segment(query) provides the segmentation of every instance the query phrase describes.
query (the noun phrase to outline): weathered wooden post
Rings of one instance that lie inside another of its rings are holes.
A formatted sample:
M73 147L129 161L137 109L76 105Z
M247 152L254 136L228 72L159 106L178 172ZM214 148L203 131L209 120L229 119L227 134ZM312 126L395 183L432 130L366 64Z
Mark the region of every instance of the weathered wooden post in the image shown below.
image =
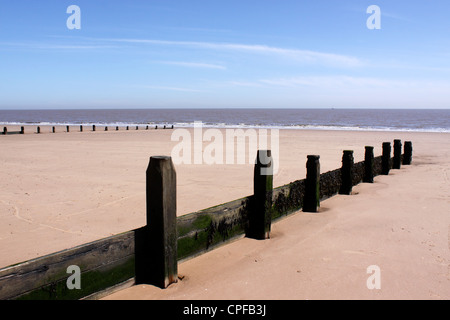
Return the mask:
M80 132L83 132L83 127L84 126L80 125Z
M391 143L389 142L384 142L382 145L382 174L384 175L388 175L390 170L390 166L391 158L390 156L391 152Z
M52 133L55 133L55 126L53 126L52 129Z
M394 152L393 165L393 169L400 169L401 165L401 155L402 145L401 140L394 140Z
M7 127L4 127L3 130L3 134L6 135L7 133Z
M66 126L66 132L69 132L69 126Z
M37 130L37 134L40 134L40 127L38 125Z
M146 130L150 129L149 128L148 124L146 127Z
M341 184L339 192L339 194L350 195L352 190L353 182L353 167L354 163L353 150L344 150L343 152L341 172Z
M116 131L119 131L119 127L117 125L116 127Z
M374 167L374 151L373 153L374 147L372 146L365 146L364 170L364 172L363 182L369 183L373 183L374 181L374 171L373 173Z
M136 130L138 130L138 126L136 126Z
M251 208L248 219L248 230L245 232L247 237L259 240L270 239L272 208L273 182L273 160L271 154L271 150L258 150L254 170L254 191Z
M96 131L96 126L94 124L92 127L92 131L96 132L94 131Z
M129 126L128 127L127 125L126 130L129 130Z
M158 127L156 124L155 129L155 130L159 128Z
M24 126L21 126L21 129L20 134L24 134Z
M410 141L405 141L404 147L403 164L404 165L410 165L412 161L412 142Z
M303 202L303 212L317 212L320 205L320 161L319 163L320 155L308 155L306 167L307 169L305 185L305 192Z
M146 174L147 223L145 227L141 229L136 246L136 282L155 285L162 288L166 288L172 283L177 282L178 273L177 268L177 244L176 215L176 173L172 162L172 158L167 156L155 156L150 158L150 162Z
M106 125L104 131L108 131L108 127Z

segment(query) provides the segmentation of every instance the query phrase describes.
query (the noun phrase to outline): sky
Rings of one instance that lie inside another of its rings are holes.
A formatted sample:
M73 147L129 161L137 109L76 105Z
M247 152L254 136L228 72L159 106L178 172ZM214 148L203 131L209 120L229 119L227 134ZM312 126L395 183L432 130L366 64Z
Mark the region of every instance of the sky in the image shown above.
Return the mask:
M342 0L336 1L310 0L134 0L130 1L104 0L0 0L0 109L206 108L450 108L450 0L387 0ZM373 5L378 6L380 15L367 9ZM79 7L79 15L68 9L72 5Z

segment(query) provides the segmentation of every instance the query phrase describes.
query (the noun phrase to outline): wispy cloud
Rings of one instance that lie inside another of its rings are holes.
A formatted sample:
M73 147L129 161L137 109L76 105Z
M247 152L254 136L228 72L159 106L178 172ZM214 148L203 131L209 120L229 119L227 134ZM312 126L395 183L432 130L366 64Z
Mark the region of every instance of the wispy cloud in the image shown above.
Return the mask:
M226 67L222 65L198 62L175 61L154 61L157 63L172 65L184 67L195 68L217 69L224 70L226 69Z
M323 64L332 66L355 67L365 66L365 63L360 59L353 56L307 50L286 48L257 44L225 43L209 42L164 40L150 39L120 38L105 38L77 37L79 41L84 40L84 43L73 45L54 43L24 43L16 42L0 43L0 45L40 49L71 50L102 49L117 48L119 43L126 44L143 45L174 46L201 49L208 50L241 52L254 54L274 56L299 62ZM197 67L221 69L225 69L223 65L192 62L182 62L178 63L177 61L171 63L181 65L188 67ZM91 44L94 40L96 44ZM110 45L114 43L117 45Z
M211 28L191 27L181 27L165 26L161 27L161 25L159 28L163 29L187 31L198 32L218 33L228 33L233 32L229 29L221 29Z
M264 79L260 80L261 83L278 86L290 87L307 86L313 87L320 86L332 86L339 87L343 86L364 87L369 86L374 87L397 86L402 85L405 83L397 81L376 78L347 76L343 75L336 76L305 76L285 78L271 79Z
M119 46L109 45L88 45L84 44L76 45L72 45L56 44L46 43L24 42L0 42L0 46L10 47L23 48L31 49L54 50L79 50L102 49L109 49L116 48Z
M254 44L224 43L208 42L186 41L175 41L167 40L145 39L123 38L105 38L99 39L89 38L93 40L100 41L127 43L154 45L179 46L224 51L222 50L235 51L276 56L293 59L299 61L312 63L320 63L350 67L357 67L365 65L363 61L356 57L332 53L327 53L308 50L294 49L275 47L266 45Z
M359 77L343 75L324 75L322 76L302 76L281 78L261 79L252 82L238 81L232 81L228 83L231 85L253 87L262 87L260 86L273 87L300 88L331 88L335 89L344 88L352 88L356 89L360 88L383 88L387 89L402 88L420 88L418 89L438 87L441 88L450 87L450 83L439 81L429 81L425 80L417 81L406 79L393 79L370 77Z
M385 17L397 20L409 22L412 22L413 20L397 14L393 13L386 12L381 9L381 18Z
M34 48L39 49L45 49L66 50L81 50L100 49L108 49L117 48L117 46L94 45L54 45L44 44L42 45L35 45Z
M177 91L180 92L205 92L202 90L193 89L180 87L162 86L146 85L145 85L141 86L141 87L150 89L159 90Z
M264 84L260 82L244 81L229 81L228 84L233 86L242 87L262 87Z
M398 20L410 22L414 21L412 20L411 19L393 12L387 12L383 9L385 7L380 5L381 18L385 17L397 20ZM360 6L356 7L352 7L348 8L346 10L366 15L368 18L369 14L367 11L367 6Z

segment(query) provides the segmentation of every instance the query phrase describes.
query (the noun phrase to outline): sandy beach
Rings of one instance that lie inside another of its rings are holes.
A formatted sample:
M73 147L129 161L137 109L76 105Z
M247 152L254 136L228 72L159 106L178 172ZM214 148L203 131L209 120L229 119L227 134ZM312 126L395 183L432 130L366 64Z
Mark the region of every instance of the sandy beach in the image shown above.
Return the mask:
M110 295L104 299L450 299L450 293L450 141L448 133L300 130L280 130L279 153L279 171L274 177L274 186L280 186L305 177L307 154L320 154L321 173L341 167L342 150L354 150L355 163L364 159L364 145L375 146L375 156L380 155L382 142L398 139L413 142L413 164L391 172L388 176L377 176L374 184L358 184L350 196L338 195L322 202L319 214L298 212L273 224L270 240L258 241L244 238L195 258L179 264L179 273L184 279L164 290L146 285L135 286ZM0 268L136 228L145 224L145 172L151 155L169 155L177 142L171 140L172 130L89 131L79 132L75 127L68 134L60 127L54 135L48 127L42 127L42 134L35 134L35 127L30 126L24 135L0 136L0 151L2 191L0 195ZM224 164L177 164L177 214L182 215L253 194L253 164ZM373 265L378 266L381 274L381 289L369 290L366 283L369 276L367 268Z

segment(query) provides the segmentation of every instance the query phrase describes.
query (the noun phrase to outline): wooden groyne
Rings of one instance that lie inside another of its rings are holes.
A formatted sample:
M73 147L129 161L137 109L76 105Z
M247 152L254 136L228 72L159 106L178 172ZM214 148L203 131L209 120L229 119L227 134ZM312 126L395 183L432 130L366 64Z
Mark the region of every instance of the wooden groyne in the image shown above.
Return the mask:
M58 126L43 126L45 127L49 127L49 133L53 133L64 132L68 133L71 132L84 132L89 131L93 132L97 131L98 126L94 125L90 126L92 130L86 130L84 125L74 126L65 125L65 126L62 125ZM3 131L1 131L0 135L25 134L25 126L21 126L20 132L17 130L13 131L9 130L7 126L3 126ZM27 129L36 127L34 131L32 128L30 132L38 134L44 133L41 126L33 126L27 125ZM135 130L149 130L151 129L149 125L144 125L140 126L135 126ZM165 129L174 129L174 125L163 125L162 128ZM101 126L103 129L103 131L109 131L109 126ZM115 126L113 131L120 131L121 126ZM157 130L159 125L154 125L153 129ZM123 127L127 131L129 130L129 126ZM70 129L74 127L79 130L72 130ZM60 128L58 127L61 127L61 130L56 130ZM159 128L161 129L161 125Z
M249 196L185 215L176 217L176 172L170 157L151 157L146 173L147 209L147 225L140 228L4 268L0 270L0 299L94 299L111 292L115 289L141 283L151 284L163 288L178 280L177 264L242 237L270 241L271 222L301 210L308 212L318 212L322 201L337 194L350 195L353 187L361 182L372 183L375 176L386 174L392 169L401 169L399 165L410 165L412 160L412 142L406 141L404 148L404 154L398 152L399 142L394 143L394 157L391 157L391 142L382 143L382 156L374 157L373 146L365 146L365 160L354 164L353 150L344 150L341 168L320 174L320 155L308 155L306 163L306 178L273 189L273 178L271 169L273 164L270 150L258 150L254 173L254 194ZM71 275L68 271L71 266L79 267L80 288L71 288L68 284Z
M4 127L2 133L3 135L18 134L23 134L25 133L24 126L21 126L21 127L20 131L9 131L7 127Z

